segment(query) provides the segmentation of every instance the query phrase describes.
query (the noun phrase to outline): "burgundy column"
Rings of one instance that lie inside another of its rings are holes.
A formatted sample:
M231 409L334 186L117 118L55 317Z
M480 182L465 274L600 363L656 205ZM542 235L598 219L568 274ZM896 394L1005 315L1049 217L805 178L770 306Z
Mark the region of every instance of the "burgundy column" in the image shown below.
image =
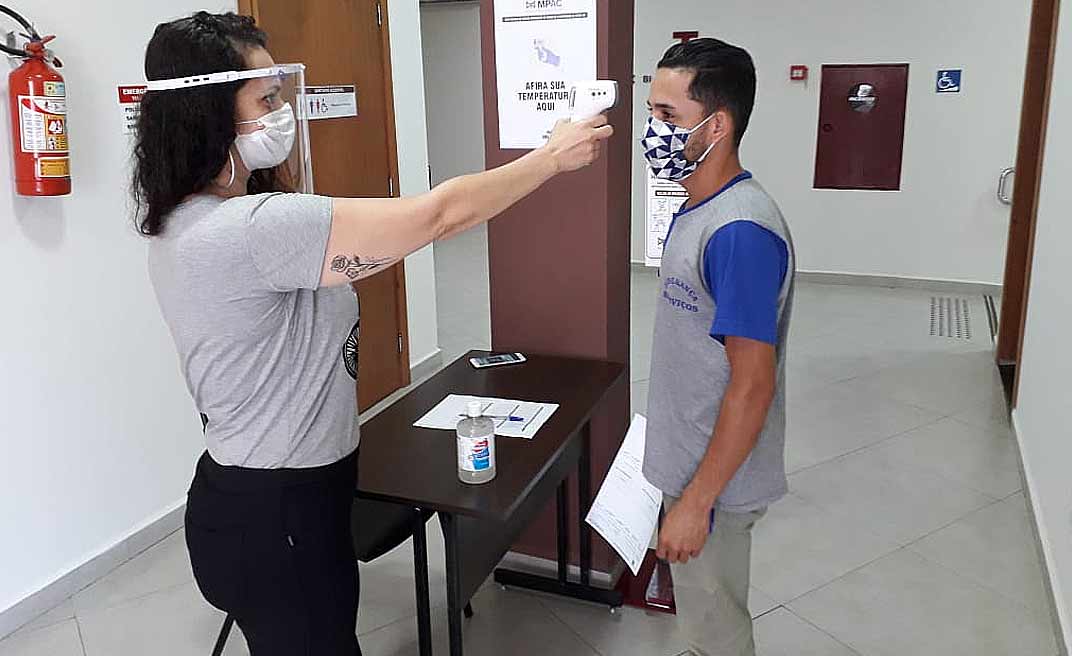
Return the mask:
M597 76L619 81L619 103L609 117L616 130L599 162L584 171L563 175L489 225L489 247L492 332L494 350L604 359L628 364L630 339L630 259L633 55L633 0L598 0ZM608 395L592 423L592 479L594 496L628 427L630 400L628 377ZM489 168L512 161L526 152L499 148L493 0L481 0L481 21L486 161ZM554 509L552 502L515 547L515 551L553 560L556 552ZM614 573L618 561L612 550L596 535L593 553L593 570ZM571 480L571 527L576 527L576 479ZM575 564L577 557L576 529L571 536Z

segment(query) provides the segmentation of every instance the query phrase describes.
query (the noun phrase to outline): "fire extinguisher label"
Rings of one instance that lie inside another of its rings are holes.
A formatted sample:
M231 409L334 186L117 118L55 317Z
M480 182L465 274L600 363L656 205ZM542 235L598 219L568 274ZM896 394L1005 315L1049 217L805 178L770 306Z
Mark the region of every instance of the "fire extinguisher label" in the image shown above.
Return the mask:
M66 97L53 97L19 96L21 146L23 152L34 153L68 153L68 138L66 126Z
M53 177L58 178L68 177L70 175L69 164L69 158L65 157L49 157L37 159L38 169L36 177L43 178L49 178Z
M65 97L65 83L57 81L45 81L43 84L43 92L45 96L56 97Z

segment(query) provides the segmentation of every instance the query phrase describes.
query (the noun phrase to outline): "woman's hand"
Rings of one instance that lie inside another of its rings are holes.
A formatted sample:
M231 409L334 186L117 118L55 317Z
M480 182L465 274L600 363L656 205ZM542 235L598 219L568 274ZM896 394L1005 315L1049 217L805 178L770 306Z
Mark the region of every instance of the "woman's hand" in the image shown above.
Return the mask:
M613 127L607 124L606 116L601 115L575 123L563 119L557 123L547 143L544 147L551 154L558 172L569 172L588 166L598 158L601 150L601 142L609 138L614 132Z

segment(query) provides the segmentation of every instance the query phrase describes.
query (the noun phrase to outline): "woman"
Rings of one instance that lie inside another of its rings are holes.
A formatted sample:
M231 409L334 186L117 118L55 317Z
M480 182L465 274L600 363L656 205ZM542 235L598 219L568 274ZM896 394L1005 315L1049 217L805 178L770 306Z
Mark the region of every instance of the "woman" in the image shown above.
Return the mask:
M202 13L157 27L146 51L145 70L150 87L142 102L135 153L134 185L140 232L150 237L149 270L160 307L174 339L187 385L199 410L207 417L207 452L201 457L188 496L185 535L196 580L207 601L235 617L254 656L360 654L355 633L359 581L348 522L356 476L355 369L346 365L342 346L357 328L358 304L348 284L399 260L436 239L447 238L492 218L557 174L589 165L612 130L603 119L557 126L547 145L500 169L452 180L421 196L401 199L352 199L285 193L284 176L275 172L292 148L295 130L293 109L278 98L278 84L256 72L273 65L263 34L248 17ZM173 79L224 71L243 71L252 78L176 88Z

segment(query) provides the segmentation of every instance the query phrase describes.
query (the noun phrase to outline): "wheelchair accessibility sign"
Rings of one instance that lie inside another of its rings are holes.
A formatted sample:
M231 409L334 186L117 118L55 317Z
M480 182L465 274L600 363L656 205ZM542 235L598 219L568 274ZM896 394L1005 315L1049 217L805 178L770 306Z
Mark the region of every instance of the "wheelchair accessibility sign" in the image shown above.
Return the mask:
M951 69L949 70L939 70L937 75L936 88L936 93L959 93L961 90L961 85L962 69Z

